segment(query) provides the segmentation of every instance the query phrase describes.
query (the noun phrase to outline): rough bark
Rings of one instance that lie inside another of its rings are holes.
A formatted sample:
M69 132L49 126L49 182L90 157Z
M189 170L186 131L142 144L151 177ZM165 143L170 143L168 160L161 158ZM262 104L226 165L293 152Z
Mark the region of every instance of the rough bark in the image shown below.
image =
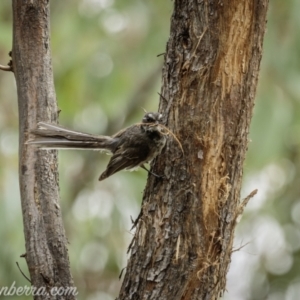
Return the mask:
M249 128L253 110L265 29L268 0L228 0L218 1L174 0L174 11L171 22L171 31L166 53L162 79L162 93L165 99L161 99L160 110L166 117L167 125L176 135L184 148L184 156L176 143L171 138L165 150L155 163L153 172L166 175L162 181L150 175L144 194L142 210L136 228L136 232L130 248L131 254L123 284L118 299L218 299L225 290L226 278L231 256L236 219L254 192L241 203L240 198L243 164L247 148Z
M26 252L25 257L29 270L32 285L37 288L44 287L49 294L41 296L35 296L34 299L75 299L75 296L51 296L49 292L61 287L67 288L73 287L73 281L70 272L66 238L59 203L59 193L57 163L57 151L38 151L24 143L29 137L29 130L35 128L38 121L57 122L57 111L50 52L50 45L49 0L13 0L13 48L12 52L13 66L17 85L19 112L19 128L20 134L19 141L20 145L19 152L19 174Z

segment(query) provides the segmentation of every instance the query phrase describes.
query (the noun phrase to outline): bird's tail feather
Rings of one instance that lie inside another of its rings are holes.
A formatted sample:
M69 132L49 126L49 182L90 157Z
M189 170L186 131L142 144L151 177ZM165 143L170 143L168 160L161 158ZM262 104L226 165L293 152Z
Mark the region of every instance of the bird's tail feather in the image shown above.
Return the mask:
M54 124L39 122L36 129L31 131L32 134L34 134L34 138L27 141L27 145L28 144L34 145L40 148L65 149L83 149L108 150L112 151L115 146L115 140L108 136L98 136L71 130L62 127Z

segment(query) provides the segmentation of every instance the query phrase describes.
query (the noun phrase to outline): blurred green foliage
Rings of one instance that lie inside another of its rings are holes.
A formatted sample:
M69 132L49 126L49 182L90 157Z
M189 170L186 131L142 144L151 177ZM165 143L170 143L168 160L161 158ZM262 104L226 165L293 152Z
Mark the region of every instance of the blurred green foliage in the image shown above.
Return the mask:
M234 300L249 299L298 300L300 293L300 170L300 71L300 20L299 16L300 2L295 0L273 0L270 4L268 28L265 39L260 78L250 137L252 141L247 156L242 197L259 188L259 194L251 200L237 229L235 248L248 243L245 247L233 254L225 299ZM96 134L111 133L126 125L139 120L143 116L142 106L149 110L157 110L160 85L160 71L164 56L156 56L164 52L168 38L173 3L169 1L64 0L51 2L51 38L55 85L60 113L60 124ZM68 238L72 272L81 299L94 300L111 300L117 295L121 283L118 279L119 272L127 265L126 249L132 237L130 216L135 218L139 211L146 175L144 171L121 172L100 183L96 180L107 162L107 157L97 152L60 151L60 166L61 205ZM25 252L18 184L18 122L16 89L13 74L0 71L0 232L2 242L0 248L0 286L10 286L15 281L17 287L29 284L14 263L18 261L24 273L28 274L26 263L20 255ZM7 53L11 50L12 34L11 1L0 1L0 63L5 64L9 59Z

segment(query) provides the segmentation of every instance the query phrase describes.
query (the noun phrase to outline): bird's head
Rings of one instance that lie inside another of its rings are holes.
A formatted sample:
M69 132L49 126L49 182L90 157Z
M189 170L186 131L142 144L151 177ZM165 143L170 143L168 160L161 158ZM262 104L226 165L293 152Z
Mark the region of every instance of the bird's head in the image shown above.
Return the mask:
M161 113L147 112L144 116L142 120L143 123L152 123L157 124L162 123L163 115Z

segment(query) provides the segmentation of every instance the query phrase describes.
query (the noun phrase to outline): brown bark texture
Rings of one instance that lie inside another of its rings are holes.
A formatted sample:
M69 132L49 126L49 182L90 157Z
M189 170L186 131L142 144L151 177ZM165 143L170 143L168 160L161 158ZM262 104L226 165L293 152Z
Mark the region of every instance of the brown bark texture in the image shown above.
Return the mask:
M247 150L249 129L254 103L266 23L268 0L215 0L211 1L175 0L170 35L165 56L162 78L162 97L159 110L166 116L166 124L181 142L184 152L183 156L177 143L171 137L164 151L153 165L153 172L166 176L163 180L150 176L144 194L141 213L137 222L135 235L129 248L131 255L127 266L126 273L118 299L157 299L162 300L177 299L217 299L225 292L226 276L230 262L236 221L248 201L255 193L255 190L241 202L240 197L243 164Z
M63 225L59 203L59 192L57 162L57 151L36 150L31 146L25 144L29 137L29 130L35 128L38 121L43 121L55 123L57 119L57 110L52 69L50 47L50 13L48 0L13 0L13 47L12 51L13 67L17 85L19 113L20 146L19 151L19 176L26 251L25 257L29 270L32 285L37 288L44 287L49 294L41 296L36 295L33 299L75 299L75 296L55 296L50 294L53 289L73 287L73 281L70 271L66 237Z

